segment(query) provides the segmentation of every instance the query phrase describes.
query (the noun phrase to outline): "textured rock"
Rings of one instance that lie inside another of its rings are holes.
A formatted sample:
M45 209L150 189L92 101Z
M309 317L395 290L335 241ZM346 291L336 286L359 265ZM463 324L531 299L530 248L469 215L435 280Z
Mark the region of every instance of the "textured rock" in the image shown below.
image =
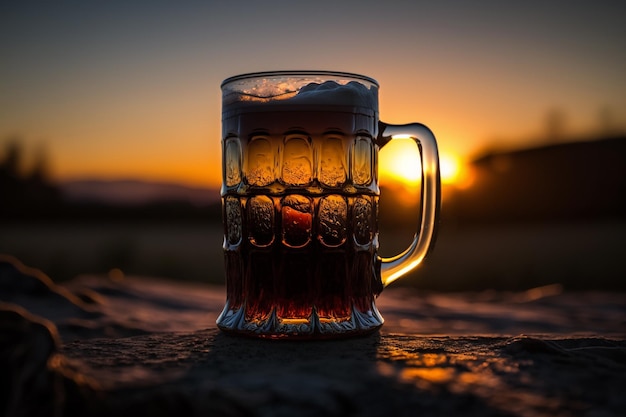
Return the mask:
M6 257L0 260L0 351L0 414L4 416L128 416L132 415L237 416L455 416L614 416L623 415L626 404L622 391L626 383L626 342L624 328L625 306L623 294L561 294L559 288L544 288L518 294L414 294L404 290L387 291L379 305L388 322L380 333L355 339L299 342L249 339L225 335L213 327L223 301L223 288L180 285L151 279L112 280L105 277L86 277L61 287L41 273Z
M600 415L617 415L626 408L626 401L619 391L626 383L626 342L599 338L573 339L542 339L522 336L514 338L484 337L419 337L384 333L350 340L296 342L243 339L225 335L213 329L188 333L170 333L126 338L79 341L66 344L61 351L71 360L83 362L82 371L101 384L104 401L98 412L102 415L135 415L140 411L152 415L184 414L190 416L211 414L242 416L279 416L306 415L345 416L484 415L557 416L581 415L592 410Z
M33 316L22 309L11 306L0 304L0 370L0 390L1 394L0 407L0 413L4 416L35 415L54 415L55 410L59 409L63 394L59 376L52 371L50 363L54 361L54 357L58 342L56 331L51 323Z

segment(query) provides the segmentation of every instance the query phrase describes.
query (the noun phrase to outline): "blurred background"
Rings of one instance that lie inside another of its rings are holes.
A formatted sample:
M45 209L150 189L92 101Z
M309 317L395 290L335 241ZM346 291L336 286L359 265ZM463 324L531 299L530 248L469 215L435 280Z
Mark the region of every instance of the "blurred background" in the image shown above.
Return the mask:
M247 72L283 69L325 69L361 73L379 80L381 119L389 123L423 122L435 132L441 151L443 202L437 246L422 268L396 284L431 290L520 290L554 284L557 290L626 290L626 268L623 259L626 237L626 28L623 24L626 4L618 1L484 2L325 1L301 3L270 0L229 2L112 1L89 5L79 2L2 2L0 11L0 253L8 253L62 282L83 273L148 275L188 281L223 283L221 212L219 198L220 172L220 82L229 76ZM380 154L381 200L381 255L392 256L409 245L416 222L417 152L412 141L397 140L384 147Z

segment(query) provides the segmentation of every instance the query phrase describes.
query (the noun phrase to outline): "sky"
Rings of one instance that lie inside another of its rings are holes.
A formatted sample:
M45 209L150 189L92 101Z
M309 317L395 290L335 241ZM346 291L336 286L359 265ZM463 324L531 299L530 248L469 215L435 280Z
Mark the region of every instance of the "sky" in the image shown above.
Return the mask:
M380 117L387 123L423 122L435 132L443 159L466 161L490 149L515 149L544 141L550 120L556 121L563 137L587 137L601 131L626 129L626 1L536 1L514 2L490 1L305 1L114 1L64 2L4 1L0 6L0 158L6 142L19 136L27 155L43 149L49 157L51 175L58 180L85 178L132 178L214 186L220 184L220 82L230 76L248 72L289 69L318 69L354 72L373 77L380 83Z

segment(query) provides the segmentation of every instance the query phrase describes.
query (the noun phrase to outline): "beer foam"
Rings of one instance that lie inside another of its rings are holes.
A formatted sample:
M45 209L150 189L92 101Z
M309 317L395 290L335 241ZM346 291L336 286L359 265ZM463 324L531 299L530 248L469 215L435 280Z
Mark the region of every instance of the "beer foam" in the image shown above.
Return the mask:
M377 91L376 87L368 88L359 82L353 81L346 84L340 84L334 81L327 81L323 83L311 83L300 89L296 95L286 101L292 103L318 105L356 106L377 109Z
M274 107L274 105L282 107L292 105L303 106L327 106L358 107L377 110L378 106L378 88L374 85L368 87L356 81L351 81L345 84L341 84L334 81L328 81L321 83L311 82L297 91L288 91L277 94L261 94L257 87L254 92L240 92L224 101L225 106L230 110L252 106L257 106L261 103L264 108Z

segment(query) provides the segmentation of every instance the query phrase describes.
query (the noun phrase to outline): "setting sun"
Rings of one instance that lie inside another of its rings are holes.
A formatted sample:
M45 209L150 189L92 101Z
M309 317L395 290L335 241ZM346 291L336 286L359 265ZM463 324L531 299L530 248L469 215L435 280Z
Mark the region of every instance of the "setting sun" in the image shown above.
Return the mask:
M379 154L379 161L380 179L381 183L385 183L388 177L394 181L400 181L409 185L413 185L419 183L421 176L421 163L418 149L414 141L410 139L394 139L383 147Z
M440 171L441 179L442 183L447 184L452 184L457 182L459 178L460 174L460 163L458 159L450 155L445 155L440 155Z
M408 185L414 185L419 183L421 178L421 163L418 148L412 139L395 139L383 147L379 154L379 167L381 174L381 183L385 184L387 175L393 180L402 182ZM441 154L439 158L440 160L440 170L441 180L443 184L451 184L455 183L459 180L461 171L461 162L457 157L447 154Z

